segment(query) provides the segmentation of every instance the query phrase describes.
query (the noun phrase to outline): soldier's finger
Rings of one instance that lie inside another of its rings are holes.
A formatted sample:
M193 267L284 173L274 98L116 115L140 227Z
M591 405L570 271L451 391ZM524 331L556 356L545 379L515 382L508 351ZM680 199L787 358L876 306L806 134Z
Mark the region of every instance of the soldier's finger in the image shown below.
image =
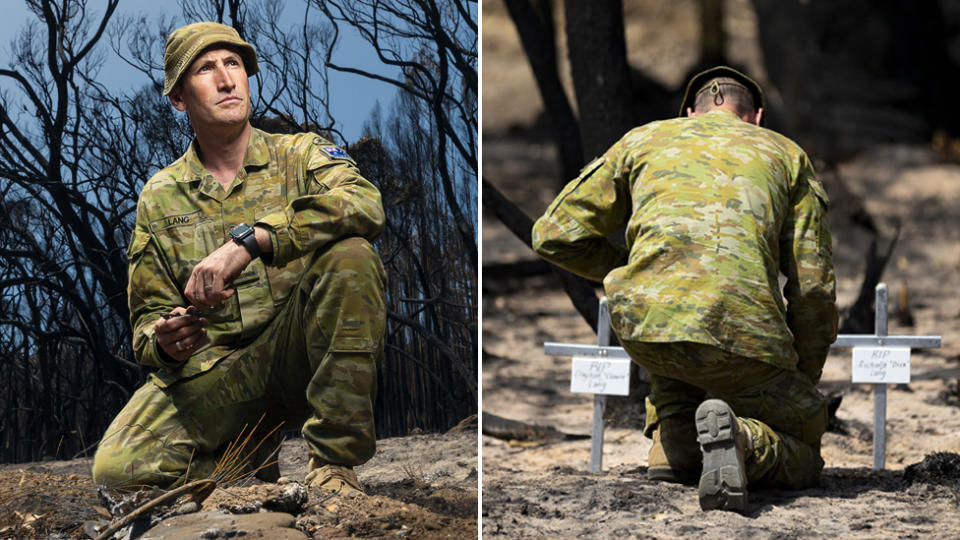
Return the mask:
M203 281L202 301L208 306L213 306L217 304L217 294L222 288L222 282L218 287L215 274L205 274Z
M175 333L185 327L200 324L200 319L198 316L190 314L185 314L180 316L163 321L163 325L155 327L155 332L162 334L167 333Z
M198 301L198 305L202 305L204 306L208 305L208 301L207 294L209 290L208 275L206 271L199 272L196 288L196 293Z
M205 335L205 332L197 332L189 335L178 340L184 350L189 350L197 347Z
M196 285L197 281L197 272L195 268L189 277L187 282L184 287L184 293L191 304L196 304L197 300L195 296Z
M207 285L207 290L212 292L208 292L208 296L214 296L217 300L220 294L224 289L226 285L224 281L221 277L219 273L215 273L210 276L209 281L206 285Z
M165 334L175 335L184 328L193 329L193 331L197 331L208 323L208 320L198 314L189 314L167 321L165 326L154 328L158 335Z
M169 356L177 360L181 360L180 355L182 351L181 349L177 347L177 340L161 341L158 337L158 346Z
M201 347L206 345L209 341L209 338L204 331L204 333L196 335L196 337L191 339L189 342L185 341L184 343L190 343L188 349L191 353Z
M228 300L235 292L235 288L228 288L221 290L217 297L217 305L221 304Z
M176 330L174 319L170 319L162 317L154 323L154 331L158 336L169 333Z
M199 334L201 334L206 331L204 330L203 325L198 322L194 324L186 325L178 329L172 336L173 339L183 339Z
M204 307L207 305L203 280L203 274L200 274L194 284L194 295L195 299L194 304L198 306L202 306Z
M163 319L170 319L193 313L190 311L190 308L187 308L180 306L173 308L169 313L163 315Z

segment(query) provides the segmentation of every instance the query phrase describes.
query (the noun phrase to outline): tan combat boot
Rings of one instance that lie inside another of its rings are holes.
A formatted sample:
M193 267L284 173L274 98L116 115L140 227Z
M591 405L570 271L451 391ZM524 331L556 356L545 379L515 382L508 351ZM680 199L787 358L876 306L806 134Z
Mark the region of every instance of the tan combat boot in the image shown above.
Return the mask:
M698 444L696 428L692 418L681 415L662 418L653 434L653 444L648 455L648 479L655 481L689 484L695 483L701 474L701 457L700 448Z
M745 464L746 457L753 449L752 437L749 430L735 415L731 408L723 400L711 399L703 402L696 411L696 427L703 456L703 469L699 484L699 502L703 510L719 509L742 512L746 508L747 494L747 482Z
M352 467L333 464L326 464L312 457L309 463L309 471L304 482L309 486L342 495L359 494L365 494L358 481Z

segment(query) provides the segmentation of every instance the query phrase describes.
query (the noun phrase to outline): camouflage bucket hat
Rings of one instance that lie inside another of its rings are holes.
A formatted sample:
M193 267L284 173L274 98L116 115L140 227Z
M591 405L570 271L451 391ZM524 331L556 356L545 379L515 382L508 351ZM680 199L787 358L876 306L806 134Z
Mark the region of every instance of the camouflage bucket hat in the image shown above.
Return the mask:
M242 58L248 77L258 73L258 66L256 52L252 45L242 40L234 28L222 24L210 22L200 22L184 26L171 33L166 42L164 57L165 77L163 95L168 95L191 64L204 50L213 45L222 44L235 46Z
M754 99L755 110L765 107L764 95L760 86L755 80L735 69L725 66L718 66L699 73L692 78L686 87L681 104L679 115L685 116L687 108L692 108L699 90L710 80L719 77L729 77L739 82L750 92ZM761 126L765 124L766 113L761 118Z

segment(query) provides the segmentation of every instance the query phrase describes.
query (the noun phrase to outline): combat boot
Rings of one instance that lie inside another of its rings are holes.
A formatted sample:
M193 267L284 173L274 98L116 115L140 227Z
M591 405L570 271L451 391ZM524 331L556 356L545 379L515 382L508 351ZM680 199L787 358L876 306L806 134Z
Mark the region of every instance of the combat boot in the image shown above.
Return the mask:
M326 491L342 495L365 494L358 481L352 467L324 463L312 457L309 463L309 471L304 482L309 486L319 488Z
M697 441L697 432L693 419L684 415L675 415L660 420L653 434L653 443L648 455L648 479L655 481L689 484L694 484L701 475L701 457L700 448Z
M742 512L746 508L747 494L747 482L745 464L746 457L753 449L752 437L749 430L735 415L731 408L723 400L710 399L703 402L696 411L696 427L703 456L703 469L699 484L699 502L703 510L719 509Z

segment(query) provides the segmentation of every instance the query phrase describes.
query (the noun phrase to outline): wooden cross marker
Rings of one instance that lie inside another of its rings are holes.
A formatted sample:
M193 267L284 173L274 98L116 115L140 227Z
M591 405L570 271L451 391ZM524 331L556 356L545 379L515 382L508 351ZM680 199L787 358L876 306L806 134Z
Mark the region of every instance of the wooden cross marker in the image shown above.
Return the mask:
M874 391L873 470L882 470L885 466L886 430L886 383L909 382L909 349L914 348L937 348L941 346L941 337L933 335L899 335L891 336L887 334L888 292L886 284L881 283L876 286L875 315L875 333L871 335L840 334L831 348L853 348L853 382L873 382ZM611 338L606 297L600 300L597 346L588 345L548 342L544 344L544 352L549 355L570 356L581 360L590 359L597 363L606 364L609 359L630 359L623 347L610 346ZM602 471L603 419L606 403L606 394L595 393L592 423L590 472ZM888 378L892 373L902 377L905 368L906 378Z

